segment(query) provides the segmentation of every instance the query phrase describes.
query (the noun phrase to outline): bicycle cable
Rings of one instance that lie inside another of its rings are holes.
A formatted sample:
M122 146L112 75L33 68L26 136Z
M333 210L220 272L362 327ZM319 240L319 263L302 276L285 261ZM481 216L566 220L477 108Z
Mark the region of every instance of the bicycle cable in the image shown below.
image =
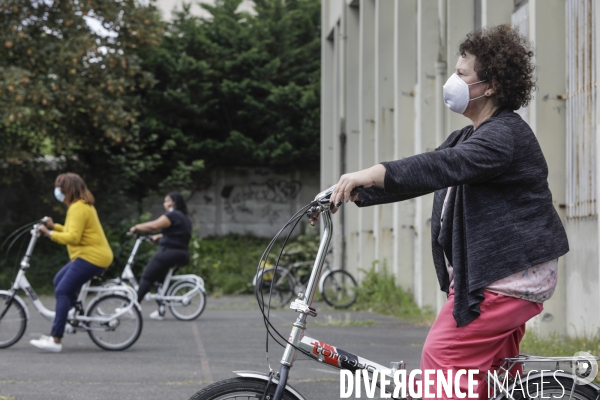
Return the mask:
M308 210L316 206L319 206L319 201L313 200L306 206L300 209L284 226L275 236L264 251L257 268L257 277L262 264L266 266L266 261L274 244L281 234L289 225L295 221L294 225L287 236L284 242L275 266L273 272L273 276L275 276L278 265L283 253L284 248L292 233L301 218L306 214ZM315 361L319 361L319 359L309 352L293 344L287 339L271 324L269 319L270 313L270 301L274 279L272 279L271 282L268 311L266 316L264 312L264 296L262 296L263 302L258 301L267 332L266 343L266 357L268 363L268 337L271 336L280 346L284 347L285 346L274 337L273 332L283 340L286 344L290 345L296 350ZM361 191L362 189L362 185L352 190ZM262 273L260 277L261 281L256 284L258 285L262 284ZM332 192L330 192L324 196L331 196ZM269 363L269 369L272 370ZM337 205L338 207L341 203Z
M16 236L10 244L7 249L6 253L7 257L11 249L15 242L21 238L21 237L29 232L28 230L24 230Z
M35 220L37 221L30 222L16 229L4 240L0 246L0 251L3 249L7 241L11 238L18 233L19 235L23 232L21 231L26 231L30 228L35 224L41 221L39 220Z
M314 200L294 214L271 241L265 250L259 262L257 269L257 276L260 276L260 281L256 283L258 287L262 286L263 274L258 275L260 272L261 266L266 265L266 262L275 243L286 228L293 224L293 226L285 239L273 270L273 276L275 276L286 245L301 218L306 216L307 210L319 204ZM294 349L300 352L309 358L315 360L319 359L309 352L293 344L280 333L270 322L270 305L274 279L271 281L267 314L265 314L264 308L264 295L260 293L262 302L258 301L267 333L266 342L266 355L267 361L271 370L268 353L268 346L269 336L278 344L282 347L285 347L285 344L291 345ZM274 334L276 334L284 343L280 342Z
M17 253L17 257L15 259L14 266L13 264L11 283L15 281L20 258L23 251L23 246L25 242L26 241L22 240L19 249ZM10 246L7 251L7 255L8 255L8 251L9 249L10 251ZM22 234L17 237L18 238L22 236Z

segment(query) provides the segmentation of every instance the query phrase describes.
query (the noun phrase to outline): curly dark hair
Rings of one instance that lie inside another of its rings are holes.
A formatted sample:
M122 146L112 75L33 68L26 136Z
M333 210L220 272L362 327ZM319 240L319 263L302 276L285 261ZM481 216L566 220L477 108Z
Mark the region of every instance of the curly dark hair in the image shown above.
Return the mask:
M535 67L533 60L534 55L531 43L517 31L506 25L501 25L493 27L486 28L469 33L466 39L459 45L459 51L462 56L467 52L475 56L475 70L480 80L489 81L496 91L493 97L494 104L500 107L515 110L528 105L532 98L532 92L536 89L534 73Z

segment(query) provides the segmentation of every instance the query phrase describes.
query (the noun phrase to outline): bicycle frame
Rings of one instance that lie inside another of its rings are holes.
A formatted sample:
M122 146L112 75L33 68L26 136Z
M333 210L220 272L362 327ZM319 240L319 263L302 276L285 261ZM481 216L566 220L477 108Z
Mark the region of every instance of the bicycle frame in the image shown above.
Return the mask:
M318 286L328 248L331 240L333 227L330 212L326 211L320 215L325 225L317 254L305 293L299 293L297 298L291 303L290 308L301 314L294 322L289 341L280 362L279 379L273 400L280 400L287 385L287 376L296 356L296 348L300 348L318 357L319 361L339 369L347 369L353 371L360 369L365 369L372 372L376 370L385 375L392 378L395 370L404 367L404 362L393 363L394 368L388 368L364 358L342 350L324 342L305 336L306 322L308 316L316 317L317 313L312 305ZM239 371L235 373L241 374L243 372Z
M185 305L186 299L190 299L199 291L205 292L204 283L202 278L193 274L173 275L175 268L171 268L167 274L161 286L158 290L156 294L148 293L144 300L153 300L169 302L176 301L182 301ZM136 292L139 288L139 284L135 277L132 268L135 262L135 258L142 242L151 240L149 236L139 236L136 240L126 265L120 278L123 281L127 281ZM166 293L171 285L180 281L191 281L195 283L196 287L195 289L190 291L183 296L167 296Z
M45 318L52 321L55 316L55 311L50 310L45 307L30 284L26 277L26 271L30 266L30 260L39 234L37 230L39 223L33 226L30 232L31 238L25 254L21 262L19 271L9 292L1 291L8 294L24 305L24 302L16 294L19 289L25 292L38 312ZM129 288L126 293L127 297L132 300L127 306L122 308L118 313L112 315L108 318L100 317L89 317L82 315L76 315L72 318L83 322L108 322L115 319L128 312L134 305L140 310L140 307L136 300L136 292ZM111 288L91 287L89 281L82 286L76 302L84 303L88 293L97 293L98 296L114 292ZM27 313L26 317L29 319L28 308L24 307Z
M297 347L317 357L319 362L338 369L354 372L358 370L365 370L369 372L387 376L392 383L391 389L393 389L393 378L396 371L400 369L406 369L406 364L402 361L391 363L389 368L349 352L340 349L335 346L304 335L307 317L317 315L316 309L312 308L313 299L318 287L318 283L323 269L323 265L331 239L333 226L328 206L321 210L321 217L324 224L324 228L319 248L305 293L299 293L297 298L291 303L290 308L301 314L294 323L280 363L279 374L274 377L251 371L233 371L238 375L245 377L259 378L277 385L273 400L280 400L286 389L301 399L305 398L293 388L287 384L288 374L296 357ZM580 361L571 357L551 357L517 356L517 357L504 359L504 363L498 370L502 376L509 374L513 367L519 364L523 365L529 363L552 362L561 363L568 363L577 365ZM491 380L486 376L489 385L495 384L501 390L493 399L507 398L513 400L512 394L512 388L521 382L512 382L509 387L503 386L502 382L494 375ZM573 379L573 389L577 381L572 374L561 372L556 375ZM520 381L525 385L527 380L539 378L539 374L533 374ZM589 383L600 395L600 387L593 383ZM600 361L600 356L594 358Z

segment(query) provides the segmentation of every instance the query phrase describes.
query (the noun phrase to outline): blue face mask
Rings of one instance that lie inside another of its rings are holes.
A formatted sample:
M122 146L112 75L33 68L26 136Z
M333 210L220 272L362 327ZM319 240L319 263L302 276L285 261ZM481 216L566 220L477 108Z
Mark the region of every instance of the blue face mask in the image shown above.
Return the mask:
M61 202L64 202L65 198L65 196L62 192L60 188L61 187L55 187L54 191L54 195L57 200Z

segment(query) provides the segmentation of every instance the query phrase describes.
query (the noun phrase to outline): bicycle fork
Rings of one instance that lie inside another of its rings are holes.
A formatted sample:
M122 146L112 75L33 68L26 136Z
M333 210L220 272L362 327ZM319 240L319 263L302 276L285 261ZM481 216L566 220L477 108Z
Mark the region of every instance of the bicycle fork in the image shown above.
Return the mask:
M290 308L294 310L300 314L294 324L285 350L280 365L277 388L274 395L273 400L281 400L286 387L289 371L293 364L296 354L297 348L299 348L306 328L306 320L308 316L316 317L317 313L315 309L311 307L317 288L323 265L332 236L332 224L330 211L322 212L322 216L325 226L319 248L307 286L306 293L299 293L297 298L291 303Z

